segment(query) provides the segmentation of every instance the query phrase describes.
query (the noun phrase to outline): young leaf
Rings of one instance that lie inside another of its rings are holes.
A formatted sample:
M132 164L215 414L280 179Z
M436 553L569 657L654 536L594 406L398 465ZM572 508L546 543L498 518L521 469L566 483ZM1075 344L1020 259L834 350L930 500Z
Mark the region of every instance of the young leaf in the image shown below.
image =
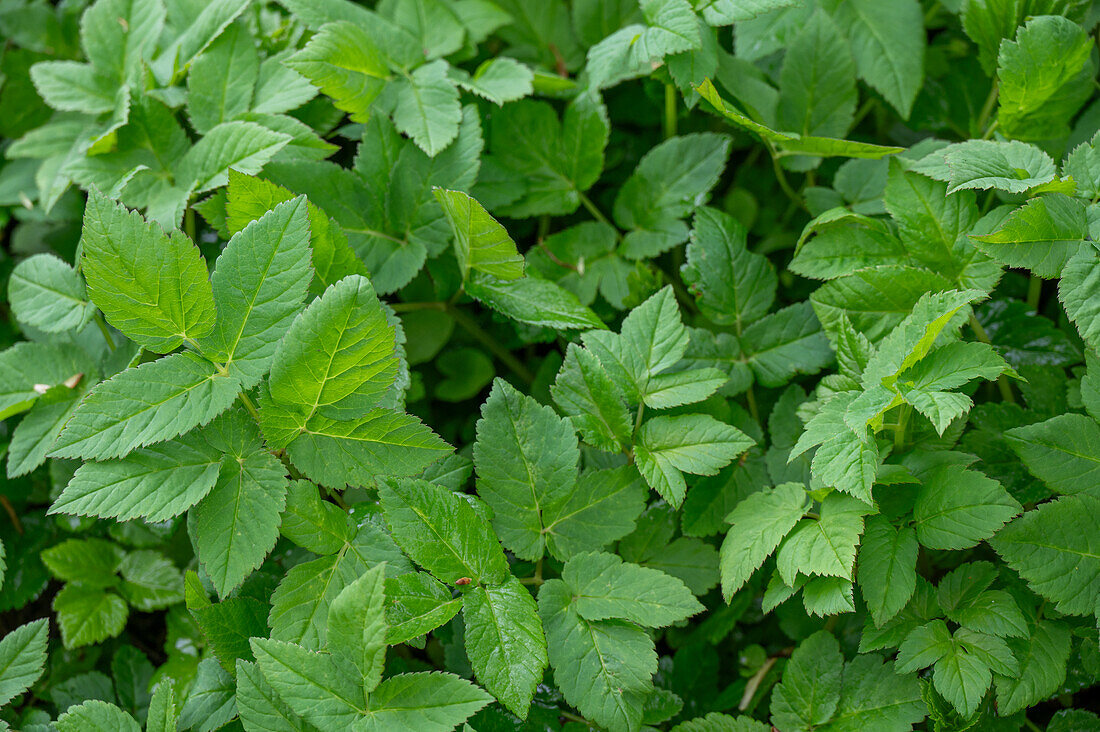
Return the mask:
M373 103L385 87L390 74L383 57L367 32L353 23L341 20L323 25L302 49L286 59L285 64L308 79L332 100L336 107L349 113L353 121L366 123Z
M625 405L622 391L608 375L596 356L587 349L571 344L567 347L563 364L550 391L556 404L566 413L585 441L598 448L609 451L616 451L629 444L633 427Z

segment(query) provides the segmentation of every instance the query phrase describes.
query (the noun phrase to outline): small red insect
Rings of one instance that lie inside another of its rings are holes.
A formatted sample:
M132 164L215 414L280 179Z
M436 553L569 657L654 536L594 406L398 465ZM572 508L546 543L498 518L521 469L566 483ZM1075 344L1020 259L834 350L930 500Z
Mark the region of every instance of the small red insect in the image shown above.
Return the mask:
M467 585L471 583L471 579L467 577L461 577L455 581L455 585L462 586Z

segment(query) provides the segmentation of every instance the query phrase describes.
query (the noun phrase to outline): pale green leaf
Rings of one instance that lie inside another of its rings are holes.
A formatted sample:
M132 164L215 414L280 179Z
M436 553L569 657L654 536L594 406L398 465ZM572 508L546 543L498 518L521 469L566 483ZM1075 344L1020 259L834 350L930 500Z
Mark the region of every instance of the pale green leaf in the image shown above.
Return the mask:
M735 459L753 445L754 441L735 427L721 422L708 415L658 416L644 423L638 433L635 452L638 468L648 483L676 507L683 502L687 487L682 474L712 475Z
M971 237L981 251L1005 265L1030 269L1037 276L1051 278L1060 276L1065 265L1081 248L1087 233L1085 207L1077 200L1061 194L1056 193L1034 198L1011 214L996 232Z
M287 66L308 79L332 100L336 107L349 113L352 121L365 122L369 119L371 105L383 90L390 75L382 55L367 32L353 23L341 20L323 25L304 47L284 61Z
M875 516L868 519L859 550L858 565L858 577L861 590L875 624L880 627L899 613L911 599L916 587L916 568L918 549L917 534L912 527L894 527L885 517Z
M192 126L198 133L205 134L218 124L230 121L251 108L253 88L259 76L260 61L254 46L254 40L246 24L234 22L195 61L188 73L186 109Z
M523 259L518 253L514 242L503 227L485 211L484 207L466 193L436 188L433 193L441 205L451 227L455 240L455 254L464 278L469 276L471 270L485 273L499 279L510 280L522 277L524 272Z
M386 732L397 729L404 729L428 732L448 732L492 701L492 697L470 682L448 673L431 673L421 672L402 674L388 678L371 694L369 708L364 716L354 727L355 732Z
M123 630L129 613L126 601L117 594L71 582L64 586L53 600L52 608L56 614L64 647L69 649L96 643L118 635Z
M226 184L230 167L244 174L254 174L260 171L267 162L290 142L290 136L267 128L252 122L231 121L219 124L209 130L178 162L175 168L175 178L186 189L200 193Z
M81 328L89 321L94 311L86 293L83 280L69 265L53 255L39 254L23 260L12 271L8 281L8 297L13 314L19 321L47 332L62 332Z
M55 725L58 732L140 732L141 728L137 721L129 714L113 704L96 699L92 699L80 704L69 707L58 719Z
M433 157L445 149L457 136L462 116L458 92L453 83L447 77L447 63L442 60L437 60L420 67L393 84L393 95L396 101L393 111L393 121L398 130L408 135L429 157Z
M737 505L726 519L732 525L722 543L720 564L723 595L727 601L738 591L803 517L807 504L807 499L804 487L796 483L784 483L772 489L765 488L751 494Z
M482 275L477 275L466 284L468 294L499 313L520 322L535 326L565 330L582 329L602 329L607 327L589 308L581 304L573 293L550 281L532 277L508 280Z
M555 402L570 419L585 441L598 448L609 451L617 451L630 443L633 426L626 408L621 388L610 378L596 356L590 350L569 343L563 364L550 391Z
M383 565L376 565L342 590L331 603L328 616L328 648L333 656L349 663L359 672L364 689L368 693L376 687L381 679L385 657L387 627L384 611L385 599Z
M857 544L864 527L863 518L871 509L860 501L850 496L835 492L829 494L821 503L818 517L804 517L781 544L777 556L777 568L784 581L792 586L799 574L831 576L851 580L853 576Z

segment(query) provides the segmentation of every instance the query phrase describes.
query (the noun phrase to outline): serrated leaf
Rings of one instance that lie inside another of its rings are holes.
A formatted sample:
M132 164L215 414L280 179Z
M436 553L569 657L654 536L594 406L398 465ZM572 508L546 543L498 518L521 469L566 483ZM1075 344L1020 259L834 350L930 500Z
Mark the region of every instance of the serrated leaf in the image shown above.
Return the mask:
M411 137L416 144L430 157L435 157L457 137L462 115L458 92L453 83L447 77L447 63L442 60L437 60L420 67L394 83L392 93L396 100L393 112L393 122L398 129Z
M550 505L543 512L544 530L547 550L555 557L564 560L580 552L598 550L633 531L635 519L644 507L645 487L635 468L628 466L582 473L577 479L576 487L565 500Z
M798 574L830 576L851 580L853 576L857 543L864 527L863 516L871 510L860 501L850 496L833 492L822 501L818 518L803 518L782 544L777 555L777 568L787 585L793 585Z
M523 323L536 326L566 330L579 329L602 329L607 327L589 308L581 304L574 294L554 283L538 278L531 277L509 280L503 280L480 274L468 282L466 288L468 294L499 313Z
M236 702L242 726L249 732L306 732L306 724L288 706L266 680L256 664L241 660L236 663Z
M331 603L328 616L328 647L333 656L350 664L360 674L364 690L368 693L377 686L381 678L385 656L387 626L383 610L385 602L383 565L376 565L342 590Z
M710 320L719 325L734 325L738 329L764 316L770 308L774 300L777 282L774 268L764 256L750 252L747 247L747 231L737 220L713 208L703 207L696 211L690 241L686 249L687 261L682 269L685 282L695 295L703 312Z
M146 732L171 732L177 728L179 713L174 683L171 679L163 679L156 684L152 691L146 722Z
M1095 475L1100 477L1100 460L1097 456L1100 449L1100 426L1092 419L1081 414L1066 413L1045 421L1008 430L1005 435L1008 444L1026 466L1030 472L1058 493L1071 494L1082 492L1095 492Z
M707 415L657 416L644 423L638 433L635 452L638 468L647 482L673 505L681 505L686 491L686 485L682 473L701 475L712 475L736 458L754 444L753 440L736 428L718 421Z
M425 634L446 623L460 611L463 605L463 598L453 598L448 588L430 575L422 572L411 572L386 579L385 593L387 602L386 614L387 631L386 642L391 645L403 643Z
M1035 146L1019 141L970 140L951 145L927 156L914 166L913 170L948 183L948 195L964 189L986 190L992 188L1014 193L1020 193L1055 180L1055 164L1047 154Z
M445 213L455 238L455 254L464 279L473 271L481 272L498 279L509 280L520 278L525 273L523 260L516 250L516 245L502 225L490 216L483 206L466 193L436 188L433 193Z
M968 548L991 536L1022 510L1020 504L1006 492L999 483L981 473L946 465L935 470L925 477L914 506L913 515L917 537L922 545L935 549L959 549Z
M98 462L86 462L80 466L49 512L128 520L141 517L151 521L161 521L181 513L204 497L213 487L218 478L222 456L210 447L200 435L191 433L179 439L134 451L121 460Z
M185 351L123 371L89 391L62 432L51 453L52 457L81 457L87 459L106 459L123 457L135 449L175 437L209 421L229 407L239 391L239 384L234 377L218 372L212 364L191 352Z
M531 701L548 663L546 642L535 601L518 580L509 576L501 586L476 587L464 595L463 616L466 623L466 651L478 681L508 708L522 718L526 718Z
M308 79L332 100L336 107L349 113L354 122L367 122L373 101L383 92L390 74L382 55L367 32L351 22L342 20L324 24L303 48L285 60L285 65Z
M294 644L265 638L254 638L251 643L257 664L265 679L295 712L307 720L324 728L335 726L349 728L366 708L364 692L334 661L331 656L308 650Z
M175 169L175 176L185 189L201 193L226 184L230 167L244 174L254 174L260 171L267 162L290 142L290 136L267 128L252 122L231 121L219 124L209 130L179 161Z
M445 582L452 584L462 578L488 584L500 584L508 573L504 554L487 520L462 497L439 486L415 478L386 481L378 488L384 514L398 544L419 564Z
M732 525L722 543L720 564L723 596L728 601L748 580L802 518L806 509L807 499L804 487L796 483L784 483L772 489L765 488L751 494L737 505L725 519Z
M1084 206L1076 200L1062 194L1055 193L1034 198L1007 218L999 230L989 234L971 236L978 248L989 256L1008 266L1028 268L1040 277L1053 278L1058 277L1069 260L1082 247L1087 231Z
M1034 591L1054 602L1057 609L1065 614L1086 615L1095 612L1095 599L1100 591L1100 554L1097 525L1100 514L1100 500L1086 493L1063 497L1026 513L1012 522L991 539L992 546L1005 561L1025 579Z
M782 682L775 687L772 698L771 711L773 724L784 729L798 730L813 729L829 720L835 711L840 700L843 665L843 657L836 639L827 631L819 631L800 643L784 668Z
M335 554L349 538L347 513L335 504L321 499L316 485L304 480L294 480L289 483L285 506L279 527L281 534L300 546L319 555Z
M28 258L19 263L11 273L8 283L8 298L15 317L21 322L48 332L60 332L82 328L90 319L94 311L86 293L84 283L74 270L56 256L40 254Z
M572 608L585 620L595 621L616 618L630 621L646 627L662 627L685 619L701 611L702 607L683 583L661 571L623 562L617 555L599 552L574 555L562 571L562 579L573 594Z
M633 428L624 401L622 391L608 375L596 356L589 350L571 343L567 348L563 364L550 391L556 404L566 413L585 441L601 449L612 451L621 449L630 443Z
M41 675L47 659L46 650L49 626L47 619L40 619L20 626L5 635L0 642L0 705L5 705L15 697L25 692Z
M447 673L421 673L400 674L387 679L372 693L366 716L357 723L356 732L385 732L392 729L414 729L426 732L447 732L492 701L492 697L466 680Z
M213 327L215 310L206 267L196 246L178 230L165 235L155 223L148 223L137 213L124 209L93 189L88 198L81 239L82 251L81 269L87 283L88 294L110 324L141 345L157 353L168 353L182 344L185 339L193 340L208 334Z
M554 670L556 680L567 701L596 723L615 729L636 729L640 724L644 699L652 689L652 675L657 671L657 658L652 641L640 627L620 620L589 621L582 618L572 607L569 587L559 580L551 580L541 585L538 601L540 618L546 631L550 663Z
M99 700L93 699L71 707L59 717L55 725L58 732L124 732L140 732L141 728L137 721L129 714L113 704Z
M860 588L876 626L880 627L899 613L911 599L916 587L916 568L918 548L916 531L910 527L895 527L883 517L877 516L868 519L859 550L858 565L858 576Z
M312 275L310 264L310 233L304 196L282 203L234 235L218 260L211 280L218 317L213 331L198 341L200 348L241 382L241 389L248 389L257 383L267 370L281 339L302 306Z
M129 613L126 601L118 595L101 589L69 583L55 597L52 605L61 631L62 642L67 649L93 644L118 635L122 631Z
M1009 646L1020 665L1020 673L1015 676L1005 676L998 674L994 675L999 713L1010 715L1035 704L1055 693L1065 680L1071 645L1070 634L1066 627L1054 621L1040 621L1031 626L1028 639L1012 639L1008 641Z
M477 474L478 493L494 512L494 528L505 545L520 558L535 561L543 556L546 541L543 512L564 502L573 491L579 458L576 435L570 423L557 416L553 410L518 392L505 381L498 379L483 406L481 419L477 423L477 440L474 446L473 457Z
M254 50L254 40L246 25L238 23L229 26L196 60L189 71L187 81L187 112L193 128L201 134L205 134L218 124L232 120L251 107L253 88L259 76L260 60Z

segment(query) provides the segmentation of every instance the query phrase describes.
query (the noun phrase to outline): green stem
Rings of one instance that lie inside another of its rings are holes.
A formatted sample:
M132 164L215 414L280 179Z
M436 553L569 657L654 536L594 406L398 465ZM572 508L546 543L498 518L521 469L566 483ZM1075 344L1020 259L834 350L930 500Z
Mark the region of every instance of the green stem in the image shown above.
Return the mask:
M894 429L894 451L899 452L904 449L906 441L906 434L910 413L910 406L903 403L900 407L898 422Z
M745 393L746 399L750 414L757 423L760 423L760 416L758 407L754 392L753 387L750 385Z
M999 126L999 120L994 120L985 131L981 139L986 140L990 139Z
M989 119L997 102L999 89L997 81L995 80L980 112L976 127L981 130L985 130Z
M1029 278L1028 292L1026 298L1026 303L1029 308L1037 312L1039 305L1042 291L1043 279L1033 274Z
M238 394L239 400L257 423L257 425L260 421L260 415L257 408L248 395L243 391Z
M778 154L773 144L769 141L765 140L765 144L771 157L774 173L781 188L791 201L800 208L808 210L804 201L800 195L793 189L788 181L780 163Z
M101 313L97 312L95 313L94 320L97 326L104 338L109 351L114 351L116 347L112 337Z
M1035 732L1042 732L1041 728L1039 727L1033 722L1025 717L1024 721L1027 727Z
M599 222L605 224L615 230L618 237L619 235L618 229L613 224L595 205L583 192L578 191L577 193L582 204L589 213Z
M193 208L188 207L186 210L184 220L185 233L193 242L197 243L197 239L195 213Z
M532 384L535 379L535 374L483 329L466 313L455 307L447 307L446 311L455 321L461 327L490 351L527 384Z
M644 413L644 402L640 402L637 410L634 428L634 433L636 434L640 427Z
M1006 376L1002 374L998 376L997 383L1003 401L1009 403L1016 403L1014 394ZM969 324L976 338L987 345L991 345L991 340L984 328L972 313L969 319Z
M668 139L677 135L677 92L675 86L670 83L666 83L664 90L664 118L663 130L664 138Z

